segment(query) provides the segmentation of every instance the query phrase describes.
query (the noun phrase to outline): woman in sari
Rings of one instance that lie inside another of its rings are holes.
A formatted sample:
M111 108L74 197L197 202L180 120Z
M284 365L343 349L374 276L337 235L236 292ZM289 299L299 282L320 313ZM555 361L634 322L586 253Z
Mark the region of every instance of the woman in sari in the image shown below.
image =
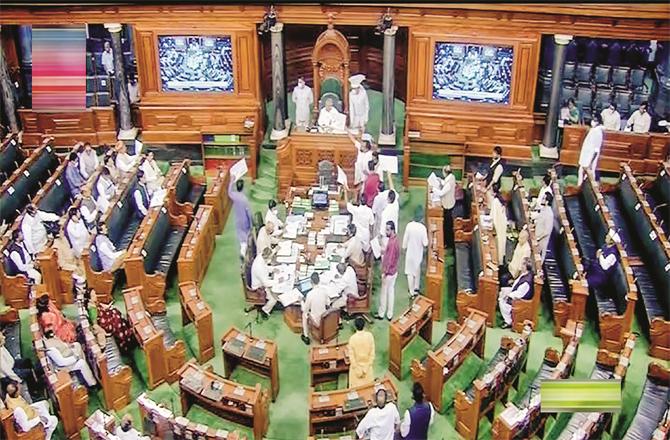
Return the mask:
M114 337L122 354L129 354L136 344L136 340L132 328L127 320L123 316L119 310L110 303L107 304L100 302L97 308L97 324L104 330L106 334ZM95 298L95 292L91 291L91 298Z
M74 323L66 318L63 314L49 298L48 295L42 295L37 301L38 321L43 331L45 331L52 329L55 335L63 341L67 343L72 343L76 341L76 331Z

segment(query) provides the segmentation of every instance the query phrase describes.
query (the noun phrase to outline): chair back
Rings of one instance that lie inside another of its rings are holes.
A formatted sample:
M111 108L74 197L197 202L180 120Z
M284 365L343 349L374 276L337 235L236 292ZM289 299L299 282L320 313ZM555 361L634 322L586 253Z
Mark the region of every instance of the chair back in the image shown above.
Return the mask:
M308 320L309 332L313 339L319 342L319 344L326 344L337 337L339 329L340 313L340 309L328 309L322 317L320 325L318 326L311 320L311 316L308 316Z
M326 185L330 186L335 184L336 180L336 173L334 163L327 160L323 160L318 163L318 181L322 182Z

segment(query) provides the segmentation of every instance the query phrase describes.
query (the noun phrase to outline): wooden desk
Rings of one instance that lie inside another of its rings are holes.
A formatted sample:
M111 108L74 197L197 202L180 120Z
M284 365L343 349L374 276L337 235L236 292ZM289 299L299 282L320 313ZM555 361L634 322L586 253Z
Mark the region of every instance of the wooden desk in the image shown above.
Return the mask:
M223 355L224 369L226 378L230 377L235 367L240 365L261 375L269 378L271 383L272 401L275 402L279 389L278 356L277 346L274 341L257 338L242 332L235 327L231 327L223 336L221 340Z
M310 347L310 358L311 386L327 382L336 381L341 373L349 373L350 363L348 353L348 343L340 343L338 344L333 344L314 346Z
M24 132L23 139L26 144L36 144L45 136L52 136L54 140L54 145L68 148L79 141L88 142L94 145L109 144L114 144L117 140L115 108L111 106L93 107L71 112L63 112L39 111L32 109L17 109Z
M604 130L604 136L600 159L598 165L598 170L618 171L620 161L628 162L634 171L649 174L655 173L657 166L657 162L665 159L670 149L670 134L656 133L646 133L642 134L620 131ZM589 128L585 125L569 125L564 128L560 157L561 163L568 165L577 166L582 144Z
M432 326L433 322L432 317L434 305L433 301L423 296L418 296L411 306L403 314L393 320L389 328L390 335L389 346L389 370L399 379L401 379L402 351L414 338L418 333L426 341L430 344L432 339Z
M317 180L318 170L318 163L323 160L331 161L335 165L341 166L347 176L349 182L353 182L354 172L354 165L357 155L356 148L346 134L301 133L295 131L277 147L277 163L278 195L279 199L285 199L290 187L298 185L309 185Z
M179 383L183 415L187 414L191 406L195 403L225 419L251 427L253 431L255 439L262 439L267 432L269 421L268 413L269 403L267 392L258 384L253 387L242 385L224 378L211 371L206 370L191 361L182 367L178 373L180 379ZM217 391L211 388L217 382L221 388Z
M426 397L439 413L443 410L442 393L444 384L456 371L466 358L469 353L473 352L483 358L485 342L486 322L486 315L479 310L471 309L470 314L460 325L455 322L448 322L447 327L447 339L445 343L428 351L424 362L413 358L411 366L412 379L422 384Z
M309 430L311 435L330 433L336 433L348 430L354 430L359 422L367 412L369 408L375 405L375 393L380 387L387 390L387 402L397 402L398 396L397 388L389 376L384 376L380 381L356 387L325 392L316 392L311 387L309 395Z
M444 278L444 250L443 227L443 219L440 212L440 217L430 217L430 211L427 211L427 216L426 223L428 234L428 249L427 264L425 278L425 296L432 300L434 304L434 310L433 319L439 321L442 317L442 307L444 300L444 293L445 289Z
M180 283L191 281L199 283L203 280L214 251L216 234L213 225L213 209L211 206L201 205L197 210L190 225L180 249L177 261L177 270Z
M213 343L213 333L212 312L210 307L204 300L196 283L193 281L179 284L179 289L182 317L182 324L185 325L191 322L195 325L198 338L198 351L197 355L199 363L204 363L213 358L215 355Z

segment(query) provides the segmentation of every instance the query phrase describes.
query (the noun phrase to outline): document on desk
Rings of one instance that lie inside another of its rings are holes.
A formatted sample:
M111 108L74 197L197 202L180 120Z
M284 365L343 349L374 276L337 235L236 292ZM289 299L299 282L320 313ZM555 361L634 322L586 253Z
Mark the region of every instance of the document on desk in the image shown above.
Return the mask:
M290 256L292 253L292 241L288 240L285 240L278 243L276 253L277 257L281 257Z
M347 229L349 222L349 215L333 215L330 219L330 232L335 235L347 235Z
M276 267L278 271L275 275L273 279L273 284L271 288L272 291L278 294L289 292L293 287L295 283L295 264L283 264Z
M298 303L302 300L303 297L301 292L295 288L290 291L286 293L279 294L278 297L279 302L285 307Z

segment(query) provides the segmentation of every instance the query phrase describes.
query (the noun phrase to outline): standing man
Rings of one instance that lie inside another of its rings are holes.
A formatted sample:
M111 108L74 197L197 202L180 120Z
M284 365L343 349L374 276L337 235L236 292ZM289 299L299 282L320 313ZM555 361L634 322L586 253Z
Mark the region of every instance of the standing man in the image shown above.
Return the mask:
M368 140L362 140L360 141L350 133L348 134L357 151L357 156L354 165L354 186L357 186L363 182L364 182L368 169L368 162L374 159L373 158L372 143Z
M628 120L626 127L627 131L631 130L635 133L648 133L651 125L651 117L647 111L648 105L647 101L645 101L640 104L638 110L634 111Z
M533 294L533 284L532 261L528 258L523 261L521 275L515 279L511 287L501 287L499 295L499 308L504 321L503 328L509 328L512 324L512 304L513 300L520 299L528 300L532 298Z
M147 215L150 204L151 199L149 193L146 183L146 177L143 171L139 170L137 173L137 183L134 190L133 195L133 199L135 207L135 211L137 218L142 219Z
M360 196L357 204L353 204L349 202L347 190L344 191L347 210L352 216L352 223L356 228L356 232L361 238L362 249L364 252L368 252L370 248L370 241L372 228L374 225L374 215L372 210L366 203L366 197L364 194Z
M379 388L376 392L375 396L376 406L371 408L357 426L356 431L358 439L381 440L393 440L396 432L400 423L400 417L396 405L392 402L387 403L388 396L385 388Z
M379 175L375 171L375 162L371 159L367 164L367 175L365 178L362 188L362 195L364 196L368 206L372 207L375 198L378 194L380 190L380 183L382 182Z
M306 86L304 79L300 77L297 84L294 88L292 94L292 100L296 106L295 111L295 121L296 125L304 130L304 129L310 125L312 107L313 103L313 94L312 89L308 86Z
M341 245L344 249L344 254L343 259L347 260L357 266L360 267L365 265L365 256L363 250L363 244L362 237L355 224L351 223L347 227L347 234L348 238L346 242Z
M502 148L499 146L494 146L492 154L492 160L485 178L486 192L490 191L495 192L496 189L500 190L501 180L504 170L504 166L502 156Z
M328 289L324 286L319 285L320 279L317 272L313 272L310 279L313 286L311 290L307 294L302 307L302 321L303 333L301 336L302 341L307 345L310 345L308 318L309 316L316 327L321 325L321 320L327 309L329 302Z
M411 299L419 295L421 270L425 249L428 244L428 238L426 226L421 221L423 217L423 208L420 204L416 209L413 221L409 222L406 227L404 232L402 248L406 250L405 259L405 272L408 282L409 295Z
M244 182L240 178L239 180L231 179L228 189L228 194L233 206L233 210L235 215L235 224L237 237L240 248L240 253L242 260L246 254L248 236L252 225L252 220L251 209L247 198L243 191L244 189Z
M423 440L428 438L428 428L433 422L435 411L431 403L425 401L424 389L420 383L414 382L412 389L412 397L415 402L412 407L405 411L403 419L400 428L400 434L402 439L411 440Z
M76 259L81 259L83 250L90 238L89 231L81 217L80 211L75 207L71 207L68 211L69 221L66 227L67 236L70 243L73 254Z
M103 51L101 57L101 63L105 71L109 75L114 75L114 57L110 42L106 40L103 44Z
M596 113L591 121L591 126L583 142L579 158L578 185L581 185L585 178L585 169L595 174L604 136L601 117Z
M366 90L362 87L361 83L366 79L365 75L357 74L349 78L351 89L349 93L349 108L350 128L357 131L362 134L365 133L365 127L368 121L369 106L369 102Z
M43 222L59 222L60 218L57 214L38 210L34 204L29 204L26 208L25 214L21 223L21 230L25 239L25 247L31 255L35 255L42 251L46 246L48 237L46 228Z
M164 178L162 173L154 157L154 153L150 150L146 155L140 166L140 169L144 174L146 181L148 191L153 194L153 193L161 188Z
M553 198L554 198L552 193L546 193L540 207L540 210L537 216L534 220L535 228L535 235L539 245L542 262L544 262L548 245L553 229L554 225Z
M441 179L441 186L434 189L434 193L439 196L443 210L443 232L444 248L454 248L453 217L453 208L455 205L455 198L456 180L451 170L450 165L445 165L442 170L443 172L443 179Z
M349 378L349 387L354 387L372 382L374 378L373 366L375 357L375 342L372 333L364 329L365 325L365 319L359 316L355 319L354 324L356 331L350 338L348 342L348 351L350 363Z
M399 224L399 203L397 199L397 194L394 189L387 190L387 202L384 208L381 213L380 220L380 226L386 225L388 222L392 222L394 226ZM385 237L382 237L382 242L386 241Z
M386 229L387 245L383 252L381 266L382 274L381 293L378 311L374 318L381 320L385 315L389 322L393 319L393 315L395 288L395 283L397 276L398 266L400 255L400 248L398 239L396 233L396 228L394 223L390 221L386 224Z
M87 179L93 174L99 165L99 161L96 152L92 147L89 141L83 144L83 150L79 153L79 157L80 171L82 176Z

